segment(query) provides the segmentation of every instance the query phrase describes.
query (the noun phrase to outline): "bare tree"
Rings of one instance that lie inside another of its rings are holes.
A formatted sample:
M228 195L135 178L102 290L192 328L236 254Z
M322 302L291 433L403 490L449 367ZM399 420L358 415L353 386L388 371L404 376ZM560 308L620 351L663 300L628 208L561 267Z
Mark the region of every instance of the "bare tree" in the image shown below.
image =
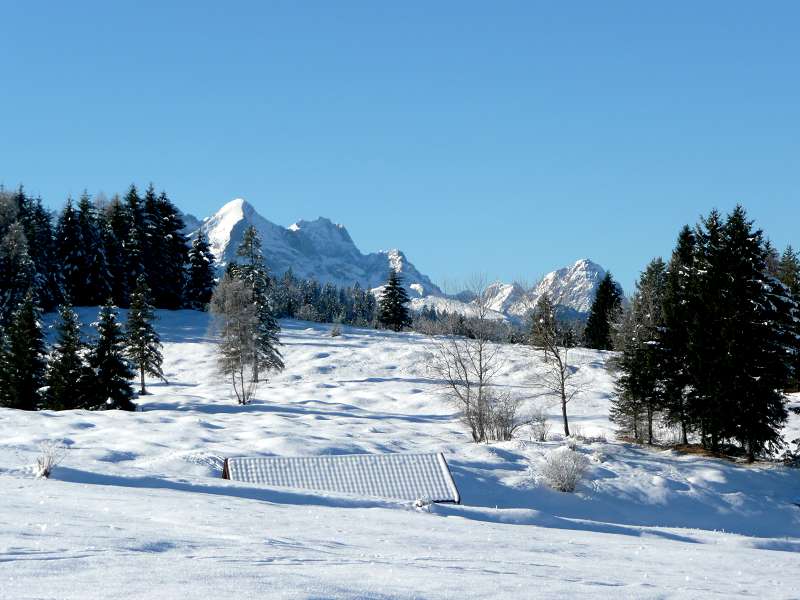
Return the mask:
M258 386L253 371L254 357L258 355L257 348L258 320L257 309L252 290L246 282L226 275L215 289L210 307L215 319L220 338L217 363L220 373L230 380L239 405L249 404Z
M430 366L431 371L442 381L448 398L460 411L462 419L470 430L473 440L477 443L493 439L510 439L519 424L517 416L520 400L497 388L493 381L502 366L498 356L499 346L491 340L496 328L489 304L490 300L485 278L477 276L471 280L468 290L474 299L471 303L472 311L467 322L467 335L462 336L451 333L434 339L434 356Z
M565 437L570 435L567 404L584 390L574 379L579 367L571 363L571 351L576 345L577 336L572 325L559 319L556 305L546 293L537 299L534 307L529 311L531 344L542 351L545 369L537 385L558 398L561 409Z

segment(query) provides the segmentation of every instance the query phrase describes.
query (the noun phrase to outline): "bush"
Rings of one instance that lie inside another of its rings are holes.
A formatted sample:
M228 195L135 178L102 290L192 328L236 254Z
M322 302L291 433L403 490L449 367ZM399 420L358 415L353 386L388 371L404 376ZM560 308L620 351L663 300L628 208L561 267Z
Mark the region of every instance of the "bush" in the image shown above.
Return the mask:
M337 337L341 336L342 332L341 327L339 324L334 324L330 330L330 336L333 337Z
M35 474L37 478L49 478L53 468L59 464L63 458L66 451L65 447L54 442L43 442L40 446L40 453L37 458L37 462L35 470Z
M547 441L551 427L549 422L547 416L541 408L537 408L531 415L530 423L531 429L531 434L534 441L543 442Z
M555 490L563 492L574 492L578 484L582 479L588 467L588 460L581 454L567 447L563 447L552 451L546 456L541 470L541 474L547 484Z

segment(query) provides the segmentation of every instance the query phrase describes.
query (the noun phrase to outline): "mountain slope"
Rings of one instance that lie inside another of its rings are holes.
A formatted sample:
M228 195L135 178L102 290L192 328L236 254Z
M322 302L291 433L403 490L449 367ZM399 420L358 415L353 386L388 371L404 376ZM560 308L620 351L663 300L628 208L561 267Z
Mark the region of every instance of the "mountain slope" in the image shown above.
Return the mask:
M441 291L428 277L418 271L400 250L394 249L365 255L361 253L344 227L322 217L312 221L301 220L287 227L276 225L260 215L251 204L241 199L234 199L212 216L204 219L200 228L207 236L220 267L235 259L235 253L244 232L252 224L261 234L266 261L273 273L280 275L290 269L299 277L315 279L323 283L329 282L342 286L350 286L357 282L364 288L372 289L380 286L385 282L389 268L394 268L402 275L405 285L414 296L441 295Z

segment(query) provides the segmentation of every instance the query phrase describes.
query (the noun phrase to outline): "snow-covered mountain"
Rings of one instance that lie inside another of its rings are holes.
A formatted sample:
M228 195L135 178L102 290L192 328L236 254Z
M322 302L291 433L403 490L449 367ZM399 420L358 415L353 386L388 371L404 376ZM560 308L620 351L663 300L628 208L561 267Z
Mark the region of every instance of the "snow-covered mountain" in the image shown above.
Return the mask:
M310 221L300 220L287 227L275 224L260 215L251 204L240 198L229 202L213 215L199 222L187 214L187 229L202 230L208 238L219 267L223 267L232 260L246 228L252 224L259 231L267 264L273 272L280 275L290 269L299 277L348 286L358 282L363 288L377 290L384 284L390 266L401 274L412 298L412 309L419 310L426 306L469 315L473 313L472 298L467 292L448 297L398 249L364 254L356 246L345 227L323 217ZM516 283L494 283L489 286L490 306L496 318L518 319L524 316L545 292L559 305L578 316L588 313L600 281L605 275L605 269L588 259L581 259L570 266L548 273L533 289L527 290Z
M260 233L266 262L274 274L282 274L291 268L295 275L304 278L313 278L323 283L329 282L342 286L350 286L357 282L364 288L372 289L384 285L390 266L400 273L412 296L441 295L441 290L426 276L418 271L401 250L395 249L363 255L351 238L345 227L322 217L312 221L301 220L287 227L274 224L260 215L251 204L242 199L235 199L225 205L214 215L203 220L199 227L207 236L220 267L235 259L235 252L247 227L253 224Z
M506 283L496 282L487 287L488 302L495 318L521 319L535 306L539 298L546 293L568 316L585 317L590 309L598 287L606 272L601 266L588 259L580 259L570 266L549 273L535 286L527 291L518 283ZM426 306L450 312L457 312L468 315L473 312L474 300L465 293L458 296L446 298L429 296L412 300L412 307L417 311Z

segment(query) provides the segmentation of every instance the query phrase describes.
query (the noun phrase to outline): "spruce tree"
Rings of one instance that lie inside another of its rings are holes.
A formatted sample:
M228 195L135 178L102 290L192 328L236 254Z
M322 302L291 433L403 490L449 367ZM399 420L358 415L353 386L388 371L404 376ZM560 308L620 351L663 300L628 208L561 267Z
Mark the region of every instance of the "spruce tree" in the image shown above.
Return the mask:
M637 439L642 436L638 426L641 419L646 427L647 443L652 444L654 440L654 425L657 413L663 408L663 393L661 355L661 333L663 329L662 307L665 290L665 266L662 259L653 259L638 281L631 309L631 329L625 343L620 363L622 374L618 381L618 397L612 409L612 420L633 425L633 432Z
M591 307L584 332L585 343L588 348L607 350L613 350L612 325L618 316L621 308L621 292L619 287L613 279L611 273L607 273L598 286L595 298Z
M124 337L113 304L108 303L101 307L97 323L93 324L97 330L98 336L89 356L89 363L95 373L92 388L94 395L90 408L97 409L108 409L135 410L135 405L132 400L134 393L130 382L135 376L130 363L125 355Z
M411 326L411 318L407 305L409 301L409 297L405 289L402 285L402 279L394 269L390 269L388 278L381 295L378 320L385 327L400 332L403 328Z
M695 266L696 238L690 227L685 226L681 232L669 263L666 274L664 297L662 305L663 323L660 349L664 392L663 403L664 414L667 424L680 426L682 443L687 444L691 426L688 405L689 401L688 394L692 384L690 340L701 323L697 320L697 271Z
M84 250L86 246L83 239L82 230L78 217L78 213L73 206L72 199L68 198L66 205L59 218L56 229L57 247L57 254L62 273L64 296L70 298L78 305L82 304L83 295L84 275L87 269L87 261Z
M184 305L188 308L199 310L206 310L211 300L215 284L214 261L207 238L201 230L194 240L188 256L189 263L188 274L184 294Z
M55 238L50 214L43 206L40 198L33 199L26 196L20 191L17 198L21 208L18 217L24 231L29 255L32 262L35 275L33 284L37 291L38 302L44 311L52 310L58 303L62 297L61 268L57 261Z
M140 395L146 395L145 380L145 375L148 374L165 381L162 366L163 361L160 338L152 324L155 318L154 309L150 302L150 291L143 274L137 279L137 286L130 298L130 305L126 327L126 353L135 368L140 372Z
M116 195L106 208L102 217L102 233L103 245L108 266L111 297L117 306L128 306L128 261L125 245L128 235L128 218L126 208Z
M160 275L161 289L159 294L154 294L154 301L156 305L162 308L173 310L181 307L183 298L182 294L186 281L186 264L188 260L189 249L183 230L185 226L179 211L163 191L158 197L156 204L159 222L158 233L161 237L161 246L163 250L163 255L157 266Z
M68 303L59 307L60 320L56 328L57 338L48 358L45 380L46 386L45 407L54 410L64 410L80 408L88 408L91 404L91 393L90 388L94 375L86 360L86 346L81 342L79 317Z
M136 187L132 183L124 199L127 222L127 229L123 234L126 263L126 286L129 293L135 288L139 275L146 274L147 261L150 257L146 255L147 233L147 221L141 198L139 197Z
M789 291L796 299L800 300L800 255L789 245L785 249L780 258L777 269L777 278L787 287Z
M34 287L36 279L35 266L29 255L27 239L21 226L18 222L12 222L0 240L0 327L9 325L14 313L29 291Z
M261 248L261 239L255 227L251 225L245 231L236 254L244 260L232 269L235 277L245 282L252 292L258 323L256 334L255 354L253 358L253 380L258 382L263 371L281 371L285 367L279 350L280 342L279 338L280 326L273 313L270 295L270 279L268 270L265 264Z
M37 305L32 291L29 291L13 315L11 323L7 330L2 362L3 378L3 387L0 391L0 404L7 407L25 410L37 410L42 403L42 393L44 385L45 359L45 345L40 320L40 310Z
M83 192L78 204L77 215L78 226L80 231L82 265L80 271L80 284L73 289L71 298L78 306L92 306L100 304L108 298L111 292L110 279L103 242L101 226L96 210L87 192Z

